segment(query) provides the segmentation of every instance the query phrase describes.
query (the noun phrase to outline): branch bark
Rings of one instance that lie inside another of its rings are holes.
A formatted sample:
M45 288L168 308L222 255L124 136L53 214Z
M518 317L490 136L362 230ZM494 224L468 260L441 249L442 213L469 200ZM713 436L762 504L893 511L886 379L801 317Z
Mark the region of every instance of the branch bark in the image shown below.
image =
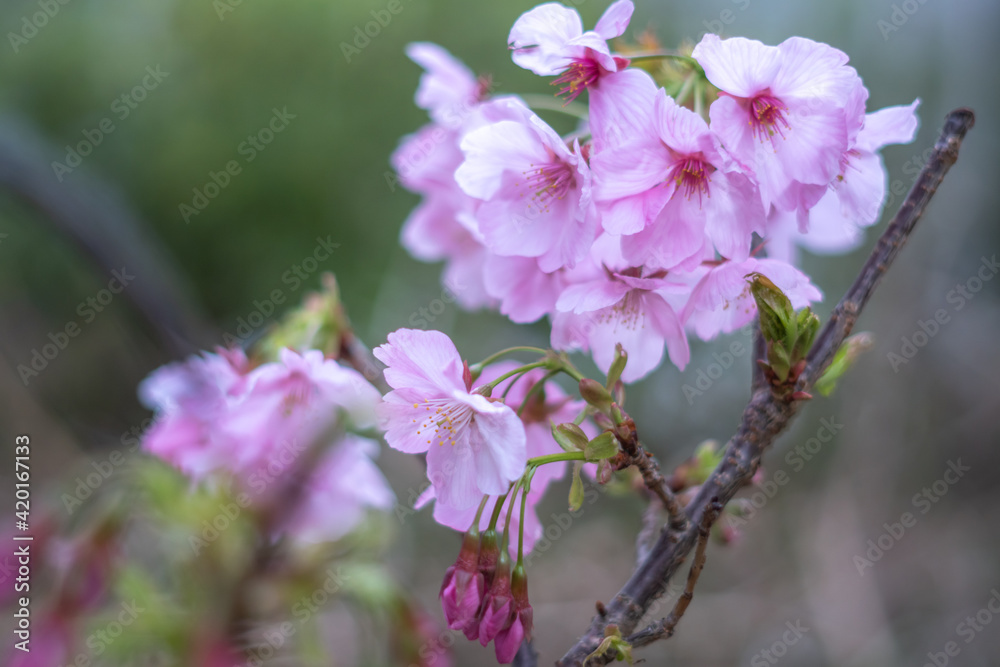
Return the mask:
M670 579L683 563L697 542L700 530L716 499L724 506L748 483L759 466L763 452L788 425L800 407L801 401L788 401L775 397L769 389L755 382L754 390L736 433L728 443L724 458L685 510L689 520L684 530L664 530L647 557L605 609L605 613L595 616L587 632L571 647L557 664L562 667L579 667L598 647L609 624L617 624L623 636L631 635L651 604L665 591ZM836 306L809 353L806 366L796 385L796 391L808 391L820 376L853 328L858 316L919 220L950 167L956 162L962 140L975 121L971 110L962 108L949 113L933 152L906 199L879 240L852 286ZM594 655L588 662L590 666L607 664L614 655Z

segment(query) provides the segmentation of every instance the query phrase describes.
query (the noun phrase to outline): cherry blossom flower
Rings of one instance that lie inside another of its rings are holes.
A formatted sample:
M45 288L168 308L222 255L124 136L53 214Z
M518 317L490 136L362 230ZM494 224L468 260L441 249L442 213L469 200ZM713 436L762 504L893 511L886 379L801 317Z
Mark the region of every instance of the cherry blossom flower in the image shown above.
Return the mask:
M484 494L504 494L510 482L520 478L526 461L524 427L514 411L498 399L489 399L467 387L463 379L463 363L452 341L442 332L401 329L388 335L388 343L375 349L374 355L389 367L385 371L386 382L394 389L386 395L379 412L389 446L407 453L427 453L428 474L438 498L451 507L465 509L478 504Z
M528 599L527 580L522 566L518 564L514 569L511 580L511 590L514 603L509 624L498 632L495 638L495 649L497 660L502 664L510 663L514 658L522 642L531 639L533 624L533 610Z
M603 74L616 72L628 64L628 60L611 55L607 41L624 34L635 6L628 0L618 0L607 9L593 30L584 32L580 16L575 10L554 2L539 5L518 18L511 30L508 40L514 63L541 76L563 75L555 82L566 87L562 91L570 101L596 83Z
M720 97L710 107L711 125L731 154L756 176L766 210L773 204L784 210L808 209L817 202L830 182L839 173L841 156L849 147L849 127L865 111L857 102L868 96L855 70L847 65L848 57L838 49L800 37L789 38L776 47L764 45L758 41L735 37L724 40L713 34L706 34L691 54L703 68L709 81L721 90Z
M562 451L551 435L550 421L557 424L572 421L585 406L582 400L571 400L556 383L547 382L543 391L535 393L525 406L521 416L526 436L526 459L556 453ZM564 477L567 467L567 462L555 462L539 467L534 474L524 513L523 546L525 554L530 552L544 533L536 508L551 483ZM434 488L429 486L420 496L414 505L417 510L436 500L432 516L439 524L460 531L467 530L474 520L478 506L455 508L437 500ZM506 393L509 406L519 407L527 398L532 387L544 377L544 370L536 369L524 374L510 387L512 380L506 380L497 385L493 394L500 395ZM520 492L511 519L509 548L512 556L516 556L520 527ZM490 381L518 367L515 362L508 361L489 366L483 372L480 381ZM485 531L489 526L492 511L499 495L492 495L486 506L487 510L480 516L479 531ZM506 505L499 517L497 528L501 533L506 524L507 510ZM585 422L583 428L592 428Z
M622 257L613 237L604 234L594 245L594 258L607 269L595 279L574 284L563 291L556 305L557 311L552 323L551 344L556 349L590 351L596 364L602 371L607 372L614 358L616 344L621 343L629 355L629 361L622 375L623 382L633 382L643 377L660 365L665 346L673 363L683 370L691 355L681 321L674 308L678 294L690 289L685 283L673 279L664 270L640 266L631 266Z
M700 116L676 103L661 89L656 96L648 121L653 131L595 155L592 161L603 228L613 234L626 234L622 247L625 258L635 264L652 264L665 268L697 265L705 251L706 240L710 240L724 257L740 260L747 258L752 234L763 230L764 212L756 187L722 148L719 140Z
M483 576L478 569L478 561L480 542L478 531L470 531L464 536L461 550L456 561L446 572L439 595L446 620L450 629L463 630L472 623L478 624L478 615L485 588Z
M757 309L745 276L751 273L759 273L767 277L785 293L794 308L798 309L822 299L822 293L812 284L807 276L790 265L773 259L758 259L752 257L742 262L725 261L707 270L694 288L682 315L684 321L702 340L711 340L719 334L731 332L751 322L756 315Z
M555 131L515 97L492 102L504 107L512 118L484 126L465 134L460 145L466 159L455 172L455 179L465 193L482 201L474 214L489 251L504 256L538 257L539 268L548 273L572 265L585 256L596 234L596 218L591 197L590 171L577 143L570 148Z
M297 508L284 529L298 541L310 543L334 541L351 532L364 517L366 508L390 511L395 503L395 496L381 472L373 461L379 450L377 442L356 435L348 434L339 440L318 465L316 470L306 481L307 491L303 496L303 504Z
M428 111L434 122L449 129L458 129L468 115L483 98L487 91L486 81L478 80L471 70L441 46L426 41L408 44L405 51L410 58L424 69L415 98L417 106Z
M910 105L889 107L867 114L852 147L842 156L841 170L819 202L808 211L807 229L801 229L797 217L781 211L773 211L768 221L768 256L791 262L796 260L795 245L801 246L817 254L835 254L849 251L857 247L863 240L862 229L877 222L881 214L887 188L887 176L883 160L878 152L886 145L912 142L919 124L915 111L920 102L916 100Z

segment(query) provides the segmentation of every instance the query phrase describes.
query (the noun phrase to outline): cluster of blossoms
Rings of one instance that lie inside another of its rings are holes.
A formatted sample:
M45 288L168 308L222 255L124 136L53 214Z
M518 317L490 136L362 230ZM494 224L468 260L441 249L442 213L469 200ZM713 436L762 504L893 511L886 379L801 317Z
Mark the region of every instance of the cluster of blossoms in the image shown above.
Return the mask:
M301 456L320 438L335 439L307 478L307 492L293 516L284 517L280 530L301 543L335 541L355 528L368 508L389 510L396 498L372 459L378 452L378 443L350 431L372 429L380 394L363 376L314 350L299 354L287 348L280 351L278 360L252 367L242 350L220 350L159 368L140 385L140 398L157 413L155 424L144 436L143 447L148 452L174 465L195 481L214 480L219 473L227 475L238 487L238 491L262 501L292 472Z
M593 30L585 31L577 11L556 3L544 3L521 16L510 31L509 44L515 64L553 80L573 110L586 92L586 117L571 135L561 136L515 95L491 96L488 79L479 79L441 47L426 43L411 44L407 54L425 69L415 99L433 121L403 142L392 158L401 184L424 197L403 227L402 243L417 259L447 262L443 278L465 308L493 307L519 324L550 318L554 349L590 351L597 365L606 371L620 342L631 358L622 380L635 382L659 366L665 352L680 369L689 361L688 334L707 340L750 323L756 312L744 276L754 272L768 277L799 309L822 295L794 265L799 245L815 252L844 252L862 242L862 228L878 221L887 183L879 151L886 144L911 142L917 126L915 103L865 114L868 92L844 52L798 36L771 47L745 38L723 39L708 33L689 54L644 54L630 58L612 53L608 41L625 33L634 7L629 0L619 0L608 8ZM665 60L675 65L667 75L638 66ZM654 76L667 80L672 97Z
M495 639L497 659L509 663L525 638L530 638L532 616L522 558L543 534L535 507L552 481L564 477L570 458L583 459L582 451L568 455L552 436L552 423L581 422L587 411L585 402L571 399L558 385L548 381L552 373L563 368L560 361L550 358L524 365L499 360L502 353L472 367L463 361L451 340L442 332L402 329L388 335L388 341L373 352L386 366L385 379L392 388L378 409L387 444L405 453L426 453L429 486L416 503L418 508L434 500L434 518L441 524L466 533L457 563L448 570L440 593L449 628L462 630L471 641L477 639L485 646ZM519 512L513 512L520 497Z

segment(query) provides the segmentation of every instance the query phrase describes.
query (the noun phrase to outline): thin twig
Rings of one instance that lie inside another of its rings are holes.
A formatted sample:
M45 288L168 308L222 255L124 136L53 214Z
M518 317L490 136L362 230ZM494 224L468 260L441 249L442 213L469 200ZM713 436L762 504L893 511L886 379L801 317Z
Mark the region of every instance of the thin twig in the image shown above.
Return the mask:
M673 575L696 544L701 523L716 498L724 507L753 477L764 451L787 426L802 402L777 398L765 387L753 392L736 433L727 445L723 459L686 509L694 526L682 531L668 531L661 535L648 557L605 608L605 613L594 617L588 630L566 653L558 664L564 667L578 667L599 645L605 636L605 628L612 623L618 626L623 635L630 635L654 600L661 596ZM861 310L920 218L948 170L956 161L962 140L974 123L974 114L966 108L949 113L933 152L903 204L877 244L854 284L840 301L814 343L796 387L800 391L807 391L820 376L852 329ZM594 656L589 662L598 665L607 664L611 656Z
M662 638L664 639L672 637L675 629L693 598L694 589L706 562L706 551L712 525L723 508L716 498L710 506L708 511L704 514L700 525L694 560L689 571L685 589L678 599L669 616L628 638L628 642L634 647L644 646Z
M686 529L689 523L689 518L682 505L660 472L658 462L639 444L631 458L631 462L637 467L642 475L643 480L648 489L658 497L669 514L669 526L671 530L681 531Z

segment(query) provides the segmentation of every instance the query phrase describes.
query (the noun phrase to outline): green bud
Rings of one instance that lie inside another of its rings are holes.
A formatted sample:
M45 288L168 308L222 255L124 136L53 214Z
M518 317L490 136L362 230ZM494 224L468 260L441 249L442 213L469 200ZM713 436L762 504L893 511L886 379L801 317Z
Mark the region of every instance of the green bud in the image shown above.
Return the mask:
M582 429L576 424L570 422L557 425L553 424L551 428L553 437L563 450L568 452L585 450L588 444L589 439Z
M301 352L312 349L319 349L329 358L339 358L343 337L351 331L350 324L342 304L337 283L333 274L325 273L322 277L322 291L305 295L302 305L287 312L276 326L254 345L252 355L263 361L271 361L277 359L281 349L286 347Z
M605 413L609 411L612 403L612 398L608 390L598 382L589 378L585 378L579 382L579 391L582 398L590 405Z
M626 366L628 359L628 355L620 343L616 343L615 355L608 371L606 388L610 392L619 380Z
M617 438L610 432L605 431L587 444L585 450L585 456L587 460L592 462L610 458L616 455L619 450L619 444Z
M805 358L811 348L820 325L819 317L809 308L801 309L797 314L797 337L792 346L791 361L793 365L800 360Z
M766 341L787 341L795 338L796 326L796 316L788 297L769 279L760 273L750 273L746 277L750 283L751 293L757 305L762 333Z

